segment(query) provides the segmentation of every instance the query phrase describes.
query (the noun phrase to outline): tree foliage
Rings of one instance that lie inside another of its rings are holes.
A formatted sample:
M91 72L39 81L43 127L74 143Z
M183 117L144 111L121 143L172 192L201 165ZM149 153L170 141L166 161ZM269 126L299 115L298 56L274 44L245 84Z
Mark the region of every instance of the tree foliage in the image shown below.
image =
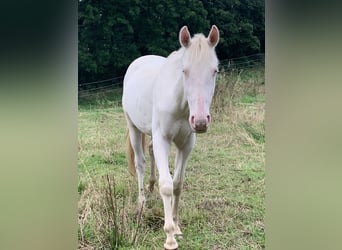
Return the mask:
M204 1L184 0L79 0L79 16L78 20L79 30L79 82L91 81L123 75L130 62L140 56L148 54L156 54L164 56L179 48L178 35L179 30L183 25L187 25L192 34L209 31L211 25L216 24L220 30L221 39L217 49L218 58L222 59L247 55L264 51L264 0L208 0Z

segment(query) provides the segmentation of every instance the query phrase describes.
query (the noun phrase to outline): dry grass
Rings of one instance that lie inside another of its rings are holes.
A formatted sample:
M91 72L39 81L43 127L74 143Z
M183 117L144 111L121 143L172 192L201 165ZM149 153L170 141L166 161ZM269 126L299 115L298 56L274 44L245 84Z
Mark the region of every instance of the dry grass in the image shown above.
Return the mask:
M115 177L107 175L97 178L90 178L87 184L87 188L81 192L78 204L79 214L78 220L79 228L79 238L80 242L79 249L120 249L129 246L135 246L137 242L143 241L143 233L140 226L142 215L142 210L136 210L132 196L130 185L124 186L115 182Z
M212 109L213 122L207 134L198 135L196 145L191 155L187 166L185 183L180 205L180 221L184 237L178 240L179 249L264 249L264 208L265 172L264 147L265 141L264 132L264 88L262 77L246 77L244 72L239 74L235 72L218 77L216 93ZM147 201L145 210L141 218L136 207L137 182L127 173L125 155L125 123L121 108L118 104L119 92L114 101L104 95L99 101L93 100L90 106L86 102L80 106L79 113L79 240L79 249L161 249L165 238L163 230L163 209L157 186L154 194L147 194ZM108 186L107 174L112 184ZM145 177L148 177L149 168L147 167ZM172 172L173 158L171 158L170 164ZM170 155L174 157L174 147ZM149 159L147 153L146 157L148 167ZM111 189L112 195L107 195ZM112 203L109 196L113 198Z

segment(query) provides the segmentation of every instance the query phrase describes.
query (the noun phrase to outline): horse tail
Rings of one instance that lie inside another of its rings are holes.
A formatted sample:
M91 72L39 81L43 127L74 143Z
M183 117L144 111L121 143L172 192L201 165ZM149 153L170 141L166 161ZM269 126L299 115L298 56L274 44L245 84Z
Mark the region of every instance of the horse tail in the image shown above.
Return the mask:
M128 129L127 128L126 138L126 142L127 146L126 155L127 160L128 168L129 173L133 176L136 176L136 171L134 157L134 153L133 148L131 143ZM142 143L143 153L145 153L145 134L142 133Z
M142 143L143 153L145 156L145 146L146 144L145 139L145 135L146 134L142 133Z

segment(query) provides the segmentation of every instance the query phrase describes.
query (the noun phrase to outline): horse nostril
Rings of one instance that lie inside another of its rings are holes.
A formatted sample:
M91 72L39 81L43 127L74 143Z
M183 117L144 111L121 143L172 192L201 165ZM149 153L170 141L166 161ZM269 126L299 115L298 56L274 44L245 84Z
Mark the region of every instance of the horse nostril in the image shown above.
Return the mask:
M211 116L209 115L207 115L207 119L208 125L211 121Z
M194 125L195 121L194 122L195 117L193 116L192 115L190 120L192 125Z

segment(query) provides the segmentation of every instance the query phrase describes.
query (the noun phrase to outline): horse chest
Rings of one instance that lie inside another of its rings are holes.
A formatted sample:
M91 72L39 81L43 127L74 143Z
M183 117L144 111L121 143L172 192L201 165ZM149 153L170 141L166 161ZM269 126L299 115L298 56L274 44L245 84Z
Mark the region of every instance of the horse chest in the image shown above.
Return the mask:
M177 144L183 144L188 138L192 131L189 125L189 122L186 120L180 119L182 120L176 120L172 122L174 123L169 123L165 121L161 121L160 126L161 132L168 140L173 141Z

